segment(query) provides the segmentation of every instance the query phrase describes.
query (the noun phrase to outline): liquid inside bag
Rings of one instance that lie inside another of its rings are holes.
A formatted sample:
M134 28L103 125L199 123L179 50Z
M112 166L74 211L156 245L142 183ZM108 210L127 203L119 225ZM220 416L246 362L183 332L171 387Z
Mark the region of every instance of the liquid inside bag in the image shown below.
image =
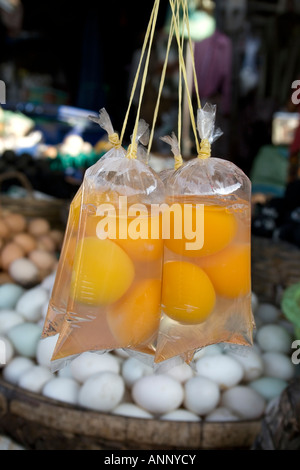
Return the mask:
M55 278L47 313L42 332L42 338L56 335L60 330L63 319L67 309L69 294L70 283L72 275L74 256L76 247L79 225L81 201L82 197L82 187L80 187L72 201L70 207L66 229Z
M182 165L168 178L166 190L166 200L171 212L169 234L164 232L164 257L162 299L162 314L154 362L159 363L177 355L184 355L189 363L194 352L208 345L218 343L231 343L241 345L252 345L253 317L251 307L251 238L250 221L251 183L246 175L232 162L217 158L201 158L197 157ZM212 135L213 129L208 119L205 123L205 137Z
M164 185L153 170L146 164L138 159L130 159L123 156L116 155L101 161L86 172L83 183L80 222L72 272L67 310L52 359L54 365L65 358L71 358L85 351L102 351L119 348L127 348L153 355L159 326L161 293L163 241L159 232L151 236L154 226L159 228L160 214L152 209L164 200Z

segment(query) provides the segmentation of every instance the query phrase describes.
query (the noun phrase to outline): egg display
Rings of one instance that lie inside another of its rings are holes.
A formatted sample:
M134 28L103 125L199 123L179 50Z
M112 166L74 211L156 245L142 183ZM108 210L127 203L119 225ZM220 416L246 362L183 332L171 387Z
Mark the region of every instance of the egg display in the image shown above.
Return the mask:
M49 300L55 277L53 272L39 285L27 290L10 283L0 286L1 301L0 316L0 334L7 347L6 363L1 366L4 381L54 400L74 406L121 416L168 421L201 422L229 422L261 419L266 411L268 404L282 392L290 379L296 375L298 369L292 362L288 346L292 344L293 338L289 329L283 326L280 311L270 304L261 304L253 292L253 310L259 313L263 310L269 314L263 314L252 347L239 346L233 347L222 343L210 345L196 352L191 363L175 363L157 370L136 356L121 348L101 353L84 351L58 371L51 372L51 358L59 335L40 339L43 317L43 309ZM5 298L5 288L10 295Z
M57 229L53 230L46 219L39 217L35 217L28 219L21 214L2 211L0 214L0 284L14 283L26 288L36 285L51 273L55 269L57 261L57 255L61 248L63 240L63 231Z

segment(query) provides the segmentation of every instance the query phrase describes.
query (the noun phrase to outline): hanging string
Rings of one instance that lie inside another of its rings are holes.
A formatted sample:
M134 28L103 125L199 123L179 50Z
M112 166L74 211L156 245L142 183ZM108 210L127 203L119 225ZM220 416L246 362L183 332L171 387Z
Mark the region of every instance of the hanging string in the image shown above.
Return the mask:
M190 93L188 88L188 84L184 59L180 41L180 35L178 26L176 21L174 22L175 28L175 33L178 45L179 53L179 59L185 84L190 114L191 122L195 140L197 152L198 155L200 151L200 146L199 144L196 126L192 103ZM173 0L169 0L169 1L171 8L173 17L175 18L175 13L174 2Z
M188 39L189 46L190 50L193 72L195 91L197 102L198 109L202 108L201 107L201 103L199 94L198 83L195 64L194 55L194 49L191 38L189 22L189 16L188 9L187 0L181 0L183 9L183 22L186 27L187 27Z
M142 78L140 94L139 101L133 133L132 137L132 141L128 148L127 155L126 153L127 158L131 159L135 159L137 155L136 156L137 148L137 142L136 140L140 113L143 96L145 87L149 64L151 51L156 24L160 1L156 0L154 6L154 14L152 20L148 51L147 53L144 70Z
M145 35L138 66L132 87L128 105L124 120L123 125L120 136L120 142L122 143L126 129L126 128L133 99L136 89L138 81L140 75L140 71L144 57L149 37L151 32L153 21L159 0L155 0L150 17Z
M165 79L170 49L174 33L174 20L172 17L169 33L166 51L165 60L163 66L160 82L159 86L158 95L154 112L153 121L150 135L149 140L148 150L147 151L149 156L150 153L153 141L154 134L159 108L162 91Z

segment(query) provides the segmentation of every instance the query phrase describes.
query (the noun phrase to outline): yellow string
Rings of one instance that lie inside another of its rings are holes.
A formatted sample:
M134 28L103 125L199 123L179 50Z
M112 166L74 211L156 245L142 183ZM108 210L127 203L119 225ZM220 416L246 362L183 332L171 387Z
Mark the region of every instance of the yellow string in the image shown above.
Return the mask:
M117 149L119 149L121 146L121 142L117 133L115 132L113 133L108 135L108 139L111 144Z
M181 148L181 140L182 118L182 72L181 63L179 59L179 73L178 94L178 141L179 151ZM177 15L178 23L179 25L180 11L180 4L179 0L177 0ZM182 35L181 50L183 50L184 41L183 28L182 29ZM176 168L176 164L179 168L180 165L175 160L175 170ZM182 156L181 158L181 164L182 164Z
M200 152L200 148L197 133L194 115L192 103L190 94L188 88L188 84L187 80L185 63L184 61L183 54L180 42L180 36L178 26L176 20L174 21L175 29L175 33L178 45L179 53L179 60L181 65L184 81L185 83L189 109L190 113L191 122L195 140L197 152L198 155ZM171 8L173 17L175 18L175 15L174 3L173 0L169 0L169 1Z
M126 153L127 158L136 158L137 147L137 143L136 141L138 126L141 107L144 92L149 65L151 49L153 41L153 38L155 30L160 0L155 0L154 10L154 14L152 19L151 30L148 49L142 80L138 107L137 111L135 124L132 137L132 142L128 149L127 155Z
M174 155L174 169L176 170L182 166L183 160L181 154L177 155Z
M189 16L188 11L187 0L180 0L182 1L183 11L183 19L184 19L183 23L186 25L188 34L188 40L191 56L194 80L195 92L197 100L197 105L200 110L201 106L201 103L199 94L198 83L195 64L194 55L194 50L191 38L189 23Z
M211 155L211 147L210 143L208 139L202 139L201 141L200 148L198 154L198 158L202 159L206 159L210 157Z
M145 35L138 66L132 87L128 105L123 124L122 130L120 135L120 139L121 145L123 140L125 132L132 103L133 99L136 89L140 73L140 71L144 56L148 41L150 34L154 16L156 9L157 4L157 0L156 0L153 6L149 21Z
M159 108L161 96L162 91L165 79L166 72L170 49L174 32L174 21L172 17L172 21L170 27L169 34L166 51L165 60L163 66L160 82L159 86L158 95L154 112L153 120L149 141L147 152L150 154L152 144L154 135L155 126L157 119Z

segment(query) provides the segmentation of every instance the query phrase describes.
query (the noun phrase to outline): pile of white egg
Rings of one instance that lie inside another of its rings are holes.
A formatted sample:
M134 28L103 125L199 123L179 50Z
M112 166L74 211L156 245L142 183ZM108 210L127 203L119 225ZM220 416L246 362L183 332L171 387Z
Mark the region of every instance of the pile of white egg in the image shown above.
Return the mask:
M280 394L297 372L291 356L293 337L291 325L283 319L280 311L273 304L259 303L254 293L252 299L257 328L253 347L232 347L224 345L211 345L197 352L191 365L185 363L154 372L153 368L134 356L130 356L122 349L101 354L89 352L83 353L56 373L50 371L50 362L57 336L40 339L54 278L51 274L38 286L27 291L17 285L7 284L0 287L0 344L5 344L6 363L1 366L4 380L19 387L71 405L113 414L136 417L183 421L228 421L260 419L266 411L268 404Z

